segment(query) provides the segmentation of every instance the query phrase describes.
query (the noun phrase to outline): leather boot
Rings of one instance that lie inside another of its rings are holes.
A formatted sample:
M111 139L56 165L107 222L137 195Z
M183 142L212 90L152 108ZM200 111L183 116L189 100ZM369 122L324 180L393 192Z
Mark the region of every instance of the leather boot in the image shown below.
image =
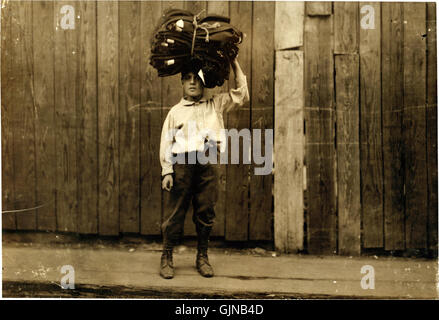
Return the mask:
M208 260L207 250L205 251L199 251L197 252L196 265L198 272L204 277L213 277L214 273L213 269Z
M170 279L174 277L174 275L173 256L172 258L173 250L171 249L163 249L162 256L161 255L160 274L164 279Z
M208 254L207 256L209 237L212 227L205 226L197 223L196 230L197 228L198 242L196 262L196 267L199 273L204 277L212 277L214 274L213 269L208 260Z

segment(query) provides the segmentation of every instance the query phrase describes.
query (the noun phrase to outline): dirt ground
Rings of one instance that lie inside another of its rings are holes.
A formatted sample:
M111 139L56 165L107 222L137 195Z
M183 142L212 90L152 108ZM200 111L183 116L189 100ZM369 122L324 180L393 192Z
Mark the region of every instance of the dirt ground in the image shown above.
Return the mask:
M9 233L3 235L3 297L117 298L186 299L222 298L227 299L342 299L346 298L367 299L438 299L437 279L438 264L436 259L377 256L348 257L334 256L313 256L304 254L278 255L267 243L254 247L232 247L213 242L208 255L215 270L215 277L208 279L200 277L195 268L195 244L190 240L176 248L174 257L175 279L165 280L158 275L161 246L160 241L126 237L122 240L106 239L82 239L59 234L39 235ZM64 265L70 265L74 271L75 289L62 289L61 282L66 273L61 272ZM372 274L361 272L365 265L373 268L374 288L364 289L363 276Z

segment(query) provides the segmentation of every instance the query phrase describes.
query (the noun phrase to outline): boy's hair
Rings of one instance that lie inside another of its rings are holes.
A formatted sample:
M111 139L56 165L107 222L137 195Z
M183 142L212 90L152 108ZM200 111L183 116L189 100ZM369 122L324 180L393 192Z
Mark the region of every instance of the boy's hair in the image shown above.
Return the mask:
M181 71L181 79L183 79L185 75L186 75L191 72L198 76L198 73L200 70L201 69L199 65L200 64L195 61L191 61L191 62L184 64Z

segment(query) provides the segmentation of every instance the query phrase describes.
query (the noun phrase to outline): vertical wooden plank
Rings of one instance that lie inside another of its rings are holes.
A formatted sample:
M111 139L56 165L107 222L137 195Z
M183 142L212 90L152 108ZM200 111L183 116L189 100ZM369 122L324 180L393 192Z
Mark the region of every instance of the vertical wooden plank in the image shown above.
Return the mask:
M359 58L358 54L335 55L336 89L336 105L337 110L336 114L337 132L337 172L338 194L338 245L339 253L345 255L359 255L361 244L361 209L360 186L360 172L359 123Z
M402 4L398 3L382 3L382 10L382 104L383 139L384 203L384 241L386 250L399 250L404 249L404 174L403 149L404 147L402 125L403 110L403 81L404 77L403 70L403 13Z
M304 231L304 209L303 186L304 173L303 169L304 153L304 113L303 108L304 104L303 75L303 51L276 51L275 89L275 154L278 154L275 161L274 188L274 228L275 232L274 237L276 250L283 252L293 252L303 249Z
M14 54L14 46L15 42L12 34L13 22L12 18L13 14L9 3L1 9L1 73L1 127L2 149L2 181L1 185L2 193L2 229L8 229L12 230L16 229L16 218L15 213L11 212L7 213L3 211L15 210L14 197L14 164L13 160L14 156L13 142L15 129L13 125L13 117L14 99L12 94L13 86L13 69L15 57Z
M303 29L304 13L305 7L304 2L293 2L284 1L275 3L275 49L278 50L303 46Z
M118 65L119 59L118 54L119 50L118 41L118 2L108 1L97 1L97 60L98 64L97 68L98 92L98 133L99 145L98 149L99 159L99 178L98 182L99 194L98 200L99 216L99 234L104 235L117 235L119 231L119 175L118 110L119 72Z
M54 98L56 108L55 111L56 158L56 181L57 203L57 228L59 231L72 232L77 232L77 190L76 185L77 177L76 156L77 152L76 145L76 103L77 55L78 57L76 20L77 12L69 10L63 13L61 11L65 5L71 5L71 2L59 1L54 4L54 18L53 22L54 36L54 89L55 93ZM64 29L62 26L62 19L66 16L72 16L74 20L69 22L70 24L75 23L75 29ZM74 11L77 5L72 5Z
M275 85L275 147L274 154L288 154L288 157L279 157L275 160L274 191L274 237L276 249L282 252L292 252L303 249L304 239L304 159L305 143L304 130L304 106L303 51L290 51L276 52ZM304 16L305 6L304 2L275 2L275 49L279 50L303 46L304 22Z
M229 16L229 5L227 2L221 1L207 1L207 12L209 15L212 14L221 15L227 17Z
M17 134L14 134L14 162L15 204L18 209L25 209L26 211L16 213L17 230L35 230L37 227L38 219L35 210L28 210L36 205L35 196L35 145L34 100L32 88L32 52L33 48L32 37L33 36L31 23L32 19L32 3L28 2L24 2L14 5L13 10L17 13L16 35L13 39L17 41L16 52L15 57L17 65L17 76L14 114L14 125ZM50 70L50 66L45 62L45 66ZM53 46L49 48L53 51Z
M36 189L37 205L46 205L37 211L39 230L55 230L57 226L56 223L56 205L55 201L56 195L56 150L54 91L54 49L53 2L38 2L32 2L33 10L33 45L34 49L33 62L33 71L34 77L33 81L35 98L35 121L36 171Z
M333 17L313 17L305 16L305 41L304 45L305 59L305 108L306 130L306 153L307 191L309 198L309 204L307 212L307 234L308 252L313 253L336 253L336 186L335 150L334 113L333 54Z
M374 8L374 17L375 29L366 29L360 28L360 43L359 47L360 55L360 110L361 114L360 129L360 142L361 170L362 188L361 192L362 198L363 228L363 244L365 248L376 247L383 247L383 182L382 159L382 138L381 115L381 48L380 3L360 3L360 8L366 4Z
M161 122L161 126L162 126L170 109L179 102L182 97L182 91L181 78L179 74L173 76L161 78L161 95L162 99ZM161 223L168 216L171 209L168 205L169 203L169 192L162 190L162 216ZM178 8L182 9L184 5L184 2L164 1L162 3L162 13L164 13L167 9L172 8ZM192 215L192 210L186 214L188 215ZM159 153L155 156L159 159ZM161 181L160 184L161 187ZM185 232L186 235L186 229Z
M207 1L188 1L186 0L184 3L184 9L188 10L194 14L196 14L195 15L200 13L201 18L207 15ZM194 236L196 235L196 231L195 226L192 219L193 213L193 207L191 204L188 210L185 221L184 230L184 234L188 236ZM177 88L181 88L181 81L180 84Z
M200 15L201 18L207 15L207 2L209 1L199 1L185 0L184 3L184 9L188 10L194 14L195 15L200 14L198 13L202 12Z
M240 160L239 164L229 164L227 167L227 187L226 194L227 200L225 224L225 234L226 240L239 241L248 239L249 210L248 206L249 202L249 173L250 165L243 164L242 145L240 141ZM245 34L244 39L240 47L238 59L244 73L247 77L250 97L251 95L251 62L252 24L252 2L238 2L234 1L230 3L230 13L231 23ZM228 129L235 128L239 131L244 128L250 128L250 112L249 103L247 103L238 109L231 111L228 115ZM233 79L229 85L235 87L235 82Z
M427 3L427 145L428 185L428 241L429 247L432 251L437 252L438 246L438 197L437 193L438 185L437 178L438 172L437 151L437 53L436 8L436 3Z
M14 129L13 139L14 190L14 209L25 211L16 213L16 226L18 230L35 230L37 225L36 210L28 210L36 206L35 189L35 168L34 105L32 87L32 5L29 1L25 3L9 3L12 16L12 32L13 49L12 54L13 62L11 68L11 91L12 95L11 108L12 123L11 124Z
M77 223L78 233L94 234L98 233L98 148L97 127L98 123L97 118L97 56L96 45L97 40L96 36L97 32L96 9L96 2L88 1L75 2L78 18L77 23L78 33L77 68L78 80L76 97L77 109L77 186L78 200Z
M120 68L119 81L119 139L120 161L120 188L119 197L120 219L120 231L136 233L140 232L139 209L140 202L139 185L139 169L140 165L139 144L139 137L140 71L139 67L140 61L140 2L136 1L124 1L119 3L119 64Z
M359 22L358 15L359 14L358 7L358 3L352 2L334 2L334 49L334 54L353 53L358 53L358 26Z
M265 130L268 129L273 130L273 122L274 76L273 72L274 56L274 25L275 13L274 2L255 2L253 6L253 23L252 64L252 89L251 124L252 131L256 129L261 130L261 142L260 147L261 153L267 158L266 151ZM261 165L252 165L250 170L250 203L249 226L249 240L271 240L273 236L272 229L274 219L272 210L273 200L273 176L271 173L266 175L255 175L255 167L267 166L265 163ZM254 143L258 143L253 135L252 139L253 143L252 150L254 150ZM273 145L271 145L270 152L272 152ZM272 144L272 140L268 143Z
M140 230L141 234L152 235L160 235L161 230L160 226L162 213L161 174L161 169L159 159L161 128L163 121L161 118L161 78L158 78L156 70L149 64L150 46L150 40L156 24L162 13L161 3L155 1L148 2L142 1L140 5L141 15L140 42L142 55L140 60L141 78L140 133L140 196L141 202L140 225Z
M224 164L218 164L217 167L219 180L218 197L217 203L215 207L215 222L212 231L211 235L223 237L225 232L225 225L226 203L226 188L227 184L226 165ZM229 3L222 1L207 1L207 8L208 14L215 14L224 16L229 17ZM229 88L228 81L227 79L223 85L223 86L214 88L209 90L210 97L216 93L227 92Z
M12 162L14 175L13 186L13 207L9 210L24 210L10 215L11 220L15 217L14 221L10 221L20 230L32 230L36 228L36 211L28 209L35 207L35 197L34 130L32 96L30 90L31 80L32 30L28 25L31 21L32 9L29 4L9 3L11 19L11 53L13 61L11 61L9 90L11 95L10 106L11 114L11 128L13 128L12 141L13 147Z
M361 237L360 233L361 221L360 172L359 124L359 65L357 32L358 28L358 3L348 3L336 2L334 6L334 29L335 35L334 52L341 55L335 55L336 89L336 101L337 111L336 115L337 133L336 146L337 150L338 228L338 250L340 254L351 255L360 255Z
M405 170L405 232L406 248L427 248L427 203L428 199L427 188L426 143L426 71L426 3L404 3L404 110L403 125L405 148L404 152Z
M307 2L306 5L306 14L309 16L327 16L332 14L332 2L328 1L321 2L317 1L313 1L311 2Z

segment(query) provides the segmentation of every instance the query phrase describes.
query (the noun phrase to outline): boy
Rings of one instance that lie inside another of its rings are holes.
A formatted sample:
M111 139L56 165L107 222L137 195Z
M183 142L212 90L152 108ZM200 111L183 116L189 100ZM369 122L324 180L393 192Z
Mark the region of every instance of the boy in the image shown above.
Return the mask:
M173 278L174 274L172 255L173 248L182 236L185 216L192 201L193 207L193 215L192 219L196 227L198 243L197 248L196 266L199 273L205 277L213 277L213 270L208 260L207 252L209 237L215 217L214 207L217 199L217 187L218 179L215 165L209 163L205 164L192 160L197 159L197 153L205 151L207 143L214 143L223 150L226 142L224 137L217 133L224 128L223 113L231 110L235 107L242 106L249 98L246 79L236 58L231 64L235 76L236 88L226 93L217 94L208 100L205 95L202 74L195 66L188 65L182 72L181 82L183 89L183 97L178 104L172 107L165 120L162 130L160 149L160 158L162 169L162 188L170 193L169 206L170 212L164 213L167 217L162 226L163 238L163 250L161 258L160 275L166 279ZM180 160L174 163L173 159L186 159L183 165Z

